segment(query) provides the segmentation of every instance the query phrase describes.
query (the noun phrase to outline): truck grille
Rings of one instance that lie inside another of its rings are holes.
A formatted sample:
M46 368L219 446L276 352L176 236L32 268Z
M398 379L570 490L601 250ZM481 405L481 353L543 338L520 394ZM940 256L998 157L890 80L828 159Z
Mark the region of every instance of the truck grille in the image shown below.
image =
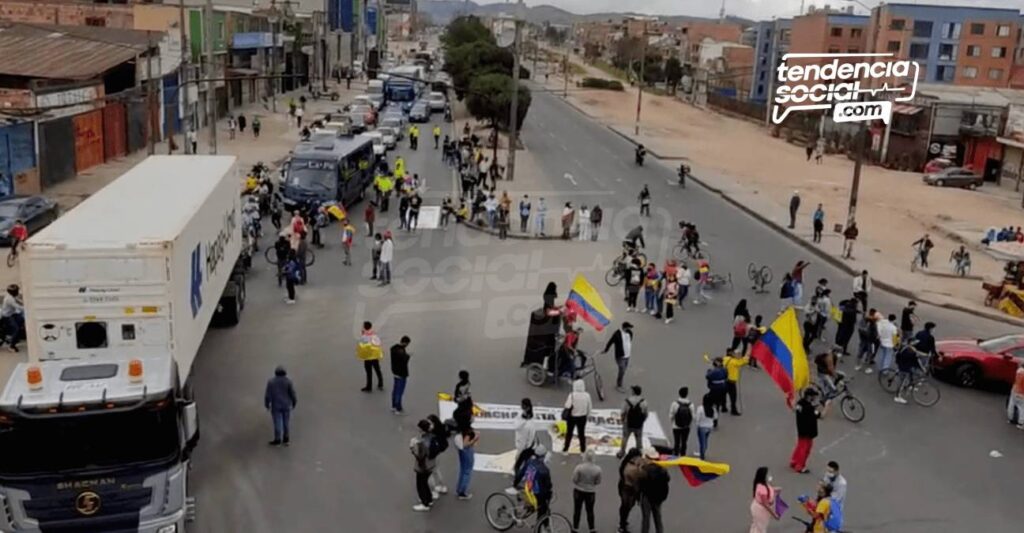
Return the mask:
M24 502L24 508L27 516L39 521L41 531L64 533L92 531L114 532L123 531L137 531L141 509L151 503L152 489L148 487L137 488L114 490L99 490L95 491L99 498L99 508L94 514L87 516L77 510L76 505L77 494L61 494L50 497L34 498Z

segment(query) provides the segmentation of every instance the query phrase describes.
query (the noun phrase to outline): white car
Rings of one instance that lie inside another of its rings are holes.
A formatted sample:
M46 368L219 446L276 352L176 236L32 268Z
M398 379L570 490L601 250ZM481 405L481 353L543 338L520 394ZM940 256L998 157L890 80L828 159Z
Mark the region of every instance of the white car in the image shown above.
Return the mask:
M374 154L379 157L383 156L387 149L384 139L384 135L378 131L363 133L372 140Z
M373 100L370 95L364 94L356 96L352 99L351 105L355 106L359 106L363 105L368 106L374 109L377 109L377 105Z
M407 121L404 114L399 114L395 115L389 114L384 116L380 122L380 126L389 127L395 131L398 141L404 140L404 133L407 125Z
M388 149L392 149L396 147L397 143L397 135L396 130L392 127L387 126L377 127L376 132L382 135L384 144Z
M432 112L439 112L444 110L447 103L447 99L443 93L439 92L431 92L427 98L427 100L429 103L429 107Z

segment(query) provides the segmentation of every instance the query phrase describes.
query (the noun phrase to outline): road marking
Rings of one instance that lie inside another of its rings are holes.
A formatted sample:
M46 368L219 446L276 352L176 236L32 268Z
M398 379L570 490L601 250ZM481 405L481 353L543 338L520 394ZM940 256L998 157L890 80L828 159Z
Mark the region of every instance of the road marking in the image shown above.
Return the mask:
M578 186L578 184L575 179L574 176L570 173L565 173L563 177L563 179L570 181L573 185L574 186Z

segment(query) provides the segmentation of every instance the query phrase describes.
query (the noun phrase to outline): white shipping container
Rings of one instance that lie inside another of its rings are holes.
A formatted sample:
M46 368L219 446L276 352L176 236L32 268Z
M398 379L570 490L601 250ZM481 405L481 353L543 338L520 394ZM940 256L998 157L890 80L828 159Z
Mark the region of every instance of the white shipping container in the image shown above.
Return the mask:
M180 377L184 381L242 248L238 166L235 156L151 156L29 239L20 260L26 312L26 330L30 360L71 359L119 359L168 354L177 362Z

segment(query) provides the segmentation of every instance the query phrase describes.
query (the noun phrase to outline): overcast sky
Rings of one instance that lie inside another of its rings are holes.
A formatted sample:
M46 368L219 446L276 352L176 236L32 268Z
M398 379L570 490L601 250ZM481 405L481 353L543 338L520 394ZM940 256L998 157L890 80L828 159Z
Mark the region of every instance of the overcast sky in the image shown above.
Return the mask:
M717 16L722 0L525 0L528 5L554 5L572 12L581 14L612 11L632 11L653 14L689 15L710 17ZM740 16L751 19L768 19L772 17L790 17L798 14L802 0L725 0L727 14ZM915 3L939 5L968 5L976 7L1008 7L1020 10L1024 7L1024 0L928 0L924 1L904 0L900 3ZM827 3L835 7L842 7L849 3L845 0L807 0L806 6L813 4L820 7ZM863 5L874 6L878 4L878 0L862 0ZM504 3L504 0L474 0L479 3ZM867 14L866 10L857 5L857 13Z

